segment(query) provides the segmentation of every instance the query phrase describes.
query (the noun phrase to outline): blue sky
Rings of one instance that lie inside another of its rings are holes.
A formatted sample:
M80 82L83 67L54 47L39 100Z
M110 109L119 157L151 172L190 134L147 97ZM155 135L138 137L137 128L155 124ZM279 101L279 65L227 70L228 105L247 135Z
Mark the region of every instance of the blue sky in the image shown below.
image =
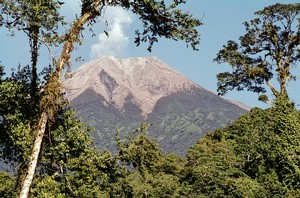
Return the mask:
M216 75L220 72L231 70L226 64L219 65L212 61L218 52L228 40L233 40L237 41L239 37L244 34L244 27L242 23L255 17L254 12L260 10L269 5L277 3L298 3L298 0L287 0L285 1L267 0L188 0L182 9L189 11L197 18L202 18L204 25L199 28L201 35L201 42L199 46L199 51L194 51L190 48L186 48L185 43L168 40L162 38L155 44L151 53L146 50L146 44L136 48L133 42L134 38L133 32L141 25L136 17L119 9L108 9L102 21L94 27L94 32L98 35L92 38L90 33L86 31L83 45L78 47L73 57L80 56L85 60L80 63L73 62L72 70L80 65L93 59L105 55L113 55L122 58L144 56L155 56L157 57L185 76L209 90L216 93L217 85ZM12 38L6 35L9 33L2 28L0 30L1 47L0 50L0 62L7 67L6 72L9 68L20 64L25 65L31 63L28 54L28 42L23 34L18 33ZM264 108L269 106L257 100L258 95L250 92L238 92L234 91L227 94L225 97L231 99L240 101L252 107L257 106ZM79 3L75 0L69 0L67 4L62 8L62 13L66 14L68 20L72 20L79 11ZM291 98L298 104L300 104L300 97L296 90L300 88L299 78L298 82L292 82L288 88ZM50 59L47 50L43 49L40 54L41 64L47 64ZM107 30L114 39L108 40L103 36L103 27ZM59 48L52 52L55 56L59 56ZM103 20L108 20L109 24L106 28Z

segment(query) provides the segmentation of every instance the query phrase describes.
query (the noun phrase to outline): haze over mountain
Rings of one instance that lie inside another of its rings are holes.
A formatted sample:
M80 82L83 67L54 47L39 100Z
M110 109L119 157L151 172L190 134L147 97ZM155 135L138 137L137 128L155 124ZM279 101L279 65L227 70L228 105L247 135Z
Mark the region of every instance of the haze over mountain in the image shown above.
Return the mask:
M113 151L115 147L115 132L119 128L123 137L129 132L138 127L141 122L149 122L154 124L149 130L149 136L156 139L165 152L173 152L182 156L188 148L195 144L197 140L205 135L208 130L213 130L219 127L223 127L247 111L246 110L214 94L188 79L155 57L120 59L110 56L106 56L83 65L74 71L70 73L70 77L64 81L66 96L71 102L71 105L77 110L77 114L96 129L93 135L95 139L95 144L101 148L107 149Z

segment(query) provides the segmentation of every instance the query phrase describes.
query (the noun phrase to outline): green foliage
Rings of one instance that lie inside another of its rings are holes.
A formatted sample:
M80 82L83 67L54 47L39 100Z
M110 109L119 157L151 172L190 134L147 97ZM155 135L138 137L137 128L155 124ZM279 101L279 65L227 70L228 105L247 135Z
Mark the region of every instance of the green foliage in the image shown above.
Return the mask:
M45 158L49 158L54 157L58 161L66 161L72 158L79 157L81 153L89 149L92 142L91 138L89 136L92 131L87 126L77 119L73 110L61 109L61 112L59 112L59 116L54 123L53 122L47 132L45 139L45 143L42 151L45 157Z
M38 104L39 97L38 82L38 71L37 73L39 51L42 44L45 44L50 50L50 46L57 46L62 40L58 33L59 24L64 24L63 19L59 13L59 9L62 3L56 0L43 1L39 0L2 0L0 6L0 18L1 22L0 23L4 24L7 29L12 32L13 36L15 30L19 31L23 31L28 37L30 49L31 59L31 67L27 69L31 72L30 87L30 91L31 103ZM52 57L54 63L55 62L54 57Z
M138 15L140 19L143 23L144 28L142 32L136 30L136 37L135 42L138 46L142 42L148 42L149 44L148 50L151 51L152 45L157 42L159 37L165 37L169 39L178 40L182 40L186 42L187 46L190 44L194 51L199 43L199 34L195 27L202 25L201 21L192 17L191 13L184 13L179 9L176 8L185 1L175 1L168 6L166 6L165 1L151 1L137 1L131 2L132 12Z
M264 186L270 196L286 196L290 193L298 192L300 180L299 170L300 164L299 165L300 145L299 141L300 135L300 115L299 111L295 109L293 104L284 96L278 96L274 107L266 110L256 108L252 109L250 113L243 116L233 124L221 130L221 129L211 134L210 138L224 141L232 147L236 156L242 161L241 166L243 172Z
M255 13L258 17L249 22L245 22L246 34L239 38L240 44L234 41L230 40L218 54L215 60L219 63L229 63L233 72L225 72L217 75L218 81L218 94L223 95L229 91L235 89L239 91L246 89L258 93L266 93L265 85L267 85L276 97L280 94L287 94L286 88L289 81L295 79L291 72L292 68L295 67L300 59L300 53L299 49L300 37L299 33L300 29L299 22L300 4L275 4ZM270 82L275 77L279 83L280 91L272 86Z
M184 160L173 155L166 154L162 154L156 143L148 139L147 140L146 131L149 125L143 123L140 128L133 132L133 136L127 138L127 141L118 140L118 145L119 153L117 157L121 162L121 163L126 165L125 169L127 170L126 177L118 181L118 186L126 186L126 188L117 190L119 194L133 197L174 197L177 192L176 190L180 184L179 182Z
M46 177L44 178L39 178L38 182L31 191L31 196L33 197L42 198L46 197L53 198L63 198L68 197L63 193L61 193L60 189L59 184L55 179L54 177Z
M8 174L9 173L4 173L0 172L0 184L1 182L0 189L0 196L3 198L10 198L15 196L15 189L14 191L15 183L15 179Z
M197 47L200 43L200 35L196 27L203 25L201 20L194 18L191 13L187 12L183 12L178 7L186 2L184 1L176 1L166 4L166 1L158 0L131 1L127 0L113 0L113 1L102 3L101 8L105 6L120 6L125 9L130 11L138 16L143 25L142 31L138 30L135 31L136 34L135 43L138 47L142 43L146 42L149 44L147 50L151 51L153 44L157 42L159 38L163 37L177 41L181 40L186 42L187 48L190 44L193 50L197 50ZM87 12L92 10L95 5L94 1L88 0L83 0L82 5L81 14L87 13ZM91 24L95 23L95 20L91 20L90 23ZM97 15L101 15L101 13L97 13Z
M11 81L7 80L0 83L0 118L1 116L0 125L0 137L0 142L3 146L3 150L2 154L4 158L10 160L19 161L18 159L21 155L24 162L28 156L29 149L31 148L31 143L32 139L31 128L28 112L27 105L28 107L29 100L26 93L28 93L21 82Z
M83 153L77 158L73 158L69 160L68 164L66 164L66 180L68 188L69 194L76 197L108 197L108 193L106 188L109 188L110 183L115 182L115 178L119 176L119 171L117 168L116 160L108 153L103 153L101 156L98 151L92 150L88 152Z
M130 166L131 165L142 173L145 169L148 170L154 171L155 167L155 163L158 159L160 155L160 150L154 142L147 139L146 136L145 131L148 127L148 125L144 124L142 124L140 128L133 132L136 133L142 133L134 137L128 137L128 141L124 142L120 142L120 140L117 144L118 148L120 151L120 157L121 161L127 162Z
M250 113L246 114L224 129L218 129L213 132L208 133L206 137L198 141L197 144L190 149L187 155L187 162L183 171L184 175L181 180L181 185L178 190L179 195L189 197L299 197L300 171L300 165L299 161L300 155L300 145L299 141L300 135L300 112L296 110L293 103L284 95L278 95L272 108L264 110L257 108L252 109Z
M33 184L31 195L35 197L68 197L72 196L81 197L94 197L102 193L101 188L105 182L110 182L109 177L105 175L105 171L110 173L113 178L113 171L114 161L101 162L112 157L108 154L101 155L97 150L91 148L92 139L89 137L92 130L75 117L75 112L67 108L65 103L58 111L57 119L48 122L45 134L43 147L40 154L38 167L36 171L36 177ZM2 80L0 84L0 114L1 118L0 122L1 140L1 157L8 162L13 162L16 169L13 173L16 177L13 178L10 183L4 183L3 189L7 189L7 193L16 193L17 188L23 177L24 165L28 159L32 145L33 140L32 127L35 117L29 112L30 104L29 89L27 81L26 72L17 72L10 78ZM87 168L86 172L83 171Z
M2 0L0 6L1 13L0 15L1 23L5 25L9 30L14 30L23 31L30 37L30 42L36 38L38 38L39 42L47 43L51 45L54 40L58 38L58 32L57 32L59 25L63 23L63 17L61 17L58 11L62 3L56 0L45 1L19 0Z
M211 132L190 149L186 160L170 154L163 154L154 141L148 139L146 131L149 125L144 124L125 139L117 138L119 153L114 157L109 153L100 153L96 150L90 148L91 140L87 137L91 131L79 122L74 116L74 111L63 111L60 122L52 125L51 136L47 136L49 143L44 145L37 173L30 194L35 197L275 197L299 197L299 146L300 112L295 109L293 104L285 97L278 97L274 107L266 110L256 108L226 128ZM12 177L4 187L8 193L16 192L11 188L15 181Z
M186 175L184 179L185 182L181 188L180 193L184 195L189 195L192 197L197 197L200 195L204 197L243 197L247 196L252 197L262 197L266 196L266 193L261 185L249 177L240 169L242 162L235 154L233 149L227 142L211 139L208 137L199 140L197 144L189 150L187 157L188 157L188 162L186 166Z
M38 167L37 167L35 179L33 182L31 193L33 197L57 197L106 197L108 192L104 188L114 182L116 177L117 177L121 174L117 167L117 161L108 153L102 153L91 147L92 140L89 136L91 132L89 128L78 120L75 116L75 111L63 109L57 121L51 124L49 129L46 133L43 146L41 153Z
M156 175L147 173L142 176L136 172L127 176L126 180L131 188L132 192L132 197L154 197L152 198L159 197L174 197L175 190L176 190L179 184L178 180L179 180L176 176L169 174L162 173L154 174Z
M2 78L5 74L4 70L4 66L0 64L0 83L2 80ZM1 60L0 62L1 64Z

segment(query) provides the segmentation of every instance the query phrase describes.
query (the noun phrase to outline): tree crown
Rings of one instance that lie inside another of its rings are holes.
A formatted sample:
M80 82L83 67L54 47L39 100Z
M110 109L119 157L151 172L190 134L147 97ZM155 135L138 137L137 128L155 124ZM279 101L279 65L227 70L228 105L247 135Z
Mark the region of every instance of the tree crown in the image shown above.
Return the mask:
M272 93L276 98L280 94L288 95L286 87L289 81L297 79L291 72L291 68L296 67L300 59L300 51L299 47L300 41L300 4L275 4L255 13L258 17L250 21L245 23L246 34L239 38L240 43L230 40L219 52L214 60L219 63L227 63L232 67L232 72L225 72L217 75L218 81L218 91L220 95L224 95L229 91L235 89L239 91L246 89L258 93L265 93L268 86ZM272 85L271 82L275 77L279 84L278 88ZM267 100L266 96L261 96L260 100Z

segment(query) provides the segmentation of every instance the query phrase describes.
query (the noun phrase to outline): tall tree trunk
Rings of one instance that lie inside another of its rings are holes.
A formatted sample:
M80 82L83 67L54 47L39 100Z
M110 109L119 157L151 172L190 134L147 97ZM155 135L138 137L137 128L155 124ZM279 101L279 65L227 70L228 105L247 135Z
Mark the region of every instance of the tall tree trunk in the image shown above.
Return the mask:
M38 59L39 53L38 55L39 47L39 36L40 28L37 26L33 26L29 34L30 36L29 41L30 39L31 57L31 76L32 76L30 88L31 105L30 109L30 113L32 117L35 117L37 115L38 105L38 93L37 82L38 78L37 69Z
M78 19L74 22L71 28L66 37L67 39L65 42L62 52L58 61L54 72L45 87L45 93L48 93L44 97L46 101L50 101L54 102L60 98L55 98L59 92L59 81L60 75L65 66L69 61L71 52L74 48L74 43L78 41L78 36L84 25L86 23L90 20L95 18L101 14L101 11L104 6L103 0L95 0L92 4L91 8L86 12ZM52 117L53 111L55 111L55 108L51 107L51 104L41 103L41 108L43 112L41 113L37 129L34 146L29 160L28 170L27 171L24 179L21 184L21 190L18 198L27 198L29 193L30 188L34 175L37 164L37 162L41 148L43 138L47 121Z
M33 27L32 34L31 32L32 38L30 38L31 42L31 55L32 69L32 73L31 90L31 95L33 104L37 103L36 102L37 82L38 75L37 77L37 66L38 58L39 40L39 35L38 37L39 31L39 27Z
M48 117L47 113L43 112L41 115L38 126L37 135L35 139L35 140L30 158L29 159L30 163L29 161L28 169L26 173L26 175L22 184L20 193L19 197L22 198L27 198L34 175L38 159L41 146L48 118Z

